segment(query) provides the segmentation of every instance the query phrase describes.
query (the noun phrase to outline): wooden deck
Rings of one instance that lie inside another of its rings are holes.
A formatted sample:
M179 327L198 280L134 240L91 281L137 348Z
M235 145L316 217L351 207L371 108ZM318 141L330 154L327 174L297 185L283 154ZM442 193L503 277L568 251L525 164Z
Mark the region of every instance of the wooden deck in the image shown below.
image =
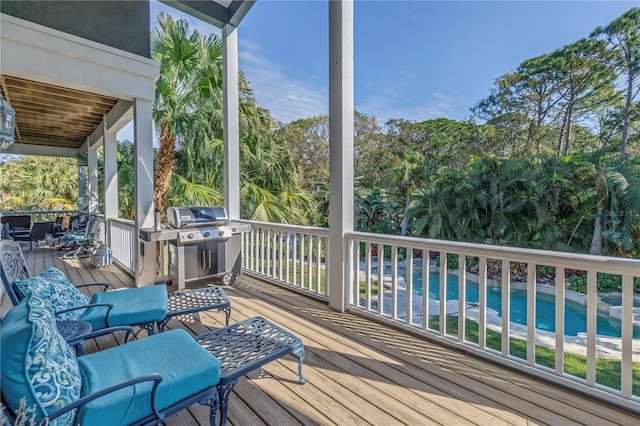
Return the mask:
M306 352L303 373L308 381L304 386L297 382L297 361L291 355L271 363L241 379L230 398L229 423L236 426L257 425L413 425L461 425L544 424L639 425L640 417L546 383L424 340L352 314L332 311L323 303L244 274L233 286L224 288L232 303L231 323L258 315L265 317L296 334L304 341ZM36 274L51 264L65 271L74 283L108 281L116 288L133 286L132 278L114 265L102 270L89 267L87 261L60 260L58 251L45 248L24 251L31 272ZM194 335L223 325L224 313L206 312L182 321L172 320L167 328L184 328ZM208 425L208 409L197 404L166 420L167 425ZM87 352L114 346L121 337L106 336L87 343Z

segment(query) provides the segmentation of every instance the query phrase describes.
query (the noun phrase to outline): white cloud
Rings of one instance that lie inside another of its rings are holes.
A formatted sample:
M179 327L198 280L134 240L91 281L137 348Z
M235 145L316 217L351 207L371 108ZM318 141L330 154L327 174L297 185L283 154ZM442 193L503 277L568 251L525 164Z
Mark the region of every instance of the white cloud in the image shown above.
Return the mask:
M275 119L285 123L302 118L328 113L328 89L314 86L309 77L286 70L260 54L260 45L245 39L240 39L239 67L245 74L253 89L258 105L269 110Z
M465 114L466 108L463 100L451 95L440 92L436 92L422 101L419 105L407 105L407 100L404 96L395 94L392 90L385 90L385 94L375 94L366 98L356 104L356 109L361 112L371 116L376 116L381 123L394 118L420 121L443 117L458 120L464 119L467 115Z

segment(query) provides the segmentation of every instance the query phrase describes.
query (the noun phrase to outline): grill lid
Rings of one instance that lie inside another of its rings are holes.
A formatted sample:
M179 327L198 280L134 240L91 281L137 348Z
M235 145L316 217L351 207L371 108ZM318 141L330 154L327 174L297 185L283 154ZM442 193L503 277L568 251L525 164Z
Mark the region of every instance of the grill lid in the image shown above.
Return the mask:
M212 207L168 207L167 212L168 222L171 227L176 228L182 228L208 226L217 226L226 224L228 218L226 210L223 206L214 206Z

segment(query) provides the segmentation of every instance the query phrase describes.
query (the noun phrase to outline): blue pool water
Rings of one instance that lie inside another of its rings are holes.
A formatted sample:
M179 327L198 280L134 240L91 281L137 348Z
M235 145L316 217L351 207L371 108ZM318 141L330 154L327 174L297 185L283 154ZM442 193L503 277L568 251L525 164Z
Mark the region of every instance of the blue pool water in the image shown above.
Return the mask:
M536 297L536 328L553 332L555 331L555 296L546 294L538 293ZM586 333L586 306L570 301L565 299L565 335L575 336L579 333ZM510 320L523 325L527 325L527 292L522 290L511 290ZM597 314L597 335L616 337L621 337L621 321L608 316ZM496 311L502 317L502 300L501 287L487 287L487 306ZM432 273L429 279L429 298L440 301L439 273ZM447 275L447 300L458 300L458 281L457 276ZM466 302L475 303L479 301L478 283L467 281L465 298ZM422 276L416 276L413 282L415 294L422 295ZM633 338L640 338L640 327L634 327Z

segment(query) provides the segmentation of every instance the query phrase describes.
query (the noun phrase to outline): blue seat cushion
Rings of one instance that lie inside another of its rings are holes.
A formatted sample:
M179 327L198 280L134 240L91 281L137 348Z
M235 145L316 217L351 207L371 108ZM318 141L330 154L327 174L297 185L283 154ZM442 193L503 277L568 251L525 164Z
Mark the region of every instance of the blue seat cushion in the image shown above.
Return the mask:
M45 270L36 276L15 281L14 286L18 288L23 295L34 293L38 295L49 302L55 312L66 309L87 305L90 303L90 298L77 289L60 270L54 267L50 267ZM86 311L82 310L77 310L58 315L58 318L64 320L77 320Z
M38 424L46 416L79 399L81 391L81 377L75 354L57 331L56 322L48 302L36 294L30 294L8 312L2 322L0 335L1 379L2 394L12 411L18 410L22 397L27 409L34 409L35 423ZM49 423L51 425L65 425L74 423L75 409Z
M204 349L184 330L172 330L167 332L151 336L103 351L94 353L78 358L82 379L82 396L137 376L158 373L163 377L156 394L156 408L160 410L166 408L187 397L218 384L220 377L220 362L212 355ZM151 384L147 383L126 388L92 401L79 408L76 421L83 426L129 424L151 414L150 402Z
M109 314L109 326L115 326L139 324L163 320L167 314L167 291L166 286L159 285L153 286L132 288L103 292L94 293L91 303L106 303L114 305ZM89 309L80 319L90 322L95 330L107 327L105 316L107 309L98 307Z

